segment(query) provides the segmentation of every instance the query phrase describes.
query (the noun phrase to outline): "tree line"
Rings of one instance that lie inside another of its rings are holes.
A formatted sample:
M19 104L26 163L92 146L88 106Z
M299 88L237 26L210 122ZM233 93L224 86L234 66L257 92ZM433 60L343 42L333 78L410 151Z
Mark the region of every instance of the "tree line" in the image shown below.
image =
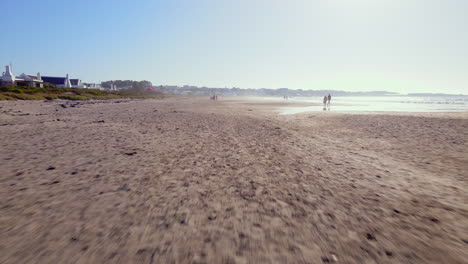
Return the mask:
M144 80L143 81L123 80L115 80L111 81L106 81L101 83L101 86L105 88L110 88L112 84L116 85L118 89L125 89L136 92L141 92L145 90L147 88L152 87L152 83L148 81Z

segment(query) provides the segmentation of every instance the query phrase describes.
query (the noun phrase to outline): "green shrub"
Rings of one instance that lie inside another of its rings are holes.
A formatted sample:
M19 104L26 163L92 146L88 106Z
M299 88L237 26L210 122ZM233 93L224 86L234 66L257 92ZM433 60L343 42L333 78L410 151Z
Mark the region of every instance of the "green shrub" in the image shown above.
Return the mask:
M23 89L24 93L32 94L39 93L46 93L46 89L38 87L26 87Z
M58 95L59 100L60 99L73 100L88 100L91 98L84 97L86 96L74 95Z
M9 92L2 94L19 100L44 100L44 97L39 95L35 95L19 93Z
M72 89L70 92L77 95L81 95L85 93L83 90L84 89L78 89L74 88L76 89Z
M11 92L19 94L23 94L25 92L23 90L18 88L13 88L15 89L10 89L10 93Z
M98 96L102 96L106 94L103 91L91 89L88 89L84 91L86 92L86 93Z
M6 95L0 94L0 101L11 100L18 100L16 99Z
M9 86L1 86L0 89L1 92L9 92L11 88L12 89L17 87Z
M55 94L47 94L49 95L44 95L44 98L48 100L59 99L59 96Z

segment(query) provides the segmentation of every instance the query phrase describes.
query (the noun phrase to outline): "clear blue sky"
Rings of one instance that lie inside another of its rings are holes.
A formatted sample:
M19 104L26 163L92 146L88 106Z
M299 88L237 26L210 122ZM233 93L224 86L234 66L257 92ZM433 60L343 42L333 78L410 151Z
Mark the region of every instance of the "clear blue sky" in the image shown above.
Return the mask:
M148 80L156 84L194 85L211 87L274 88L286 87L296 89L335 89L353 91L386 90L398 92L427 92L468 93L468 1L464 0L171 0L164 1L148 0L131 1L106 0L2 0L0 7L1 40L0 45L0 64L13 63L15 74L40 72L44 75L63 76L67 73L84 81L102 81L114 79Z

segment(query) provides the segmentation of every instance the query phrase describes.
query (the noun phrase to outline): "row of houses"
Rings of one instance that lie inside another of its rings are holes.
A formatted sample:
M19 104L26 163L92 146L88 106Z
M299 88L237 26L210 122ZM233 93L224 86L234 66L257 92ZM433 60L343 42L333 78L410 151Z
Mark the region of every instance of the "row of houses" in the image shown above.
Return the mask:
M30 75L23 73L21 75L15 76L12 72L11 65L6 65L5 70L0 77L0 86L7 85L18 86L39 87L43 87L45 82L56 86L62 88L83 88L98 89L102 89L101 84L91 83L84 83L79 79L70 79L68 74L64 77L43 76L39 73L36 75Z

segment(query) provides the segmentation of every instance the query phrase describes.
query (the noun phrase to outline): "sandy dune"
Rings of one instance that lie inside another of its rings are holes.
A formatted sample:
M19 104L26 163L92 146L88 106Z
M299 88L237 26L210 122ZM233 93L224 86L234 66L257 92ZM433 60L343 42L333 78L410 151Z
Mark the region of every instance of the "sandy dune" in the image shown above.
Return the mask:
M283 116L274 111L279 104L235 101L211 101L204 99L170 99L162 100L95 102L0 102L0 263L468 263L468 117L466 113L450 114L345 114L322 112Z

